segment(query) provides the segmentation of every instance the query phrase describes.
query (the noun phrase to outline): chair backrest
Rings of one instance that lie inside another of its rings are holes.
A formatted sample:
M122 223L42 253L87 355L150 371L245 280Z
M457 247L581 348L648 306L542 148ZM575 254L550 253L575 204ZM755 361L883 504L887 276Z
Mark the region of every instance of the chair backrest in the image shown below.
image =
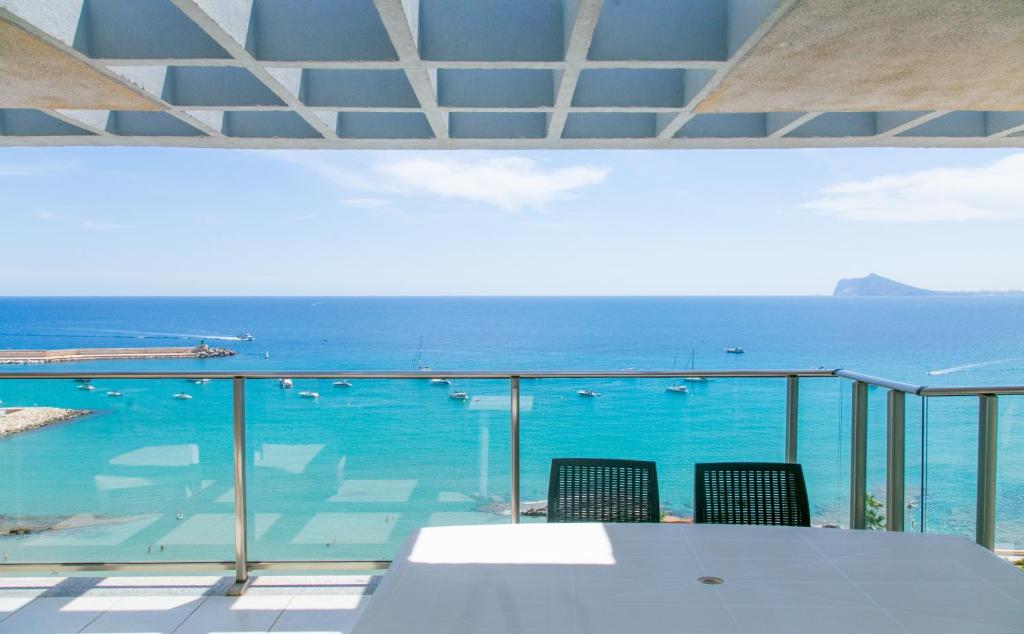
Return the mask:
M695 495L694 522L699 523L797 526L810 527L809 504L801 465L786 463L740 463L708 463L695 465Z
M579 458L552 459L548 496L547 522L660 522L660 506L656 467L655 462L626 460Z

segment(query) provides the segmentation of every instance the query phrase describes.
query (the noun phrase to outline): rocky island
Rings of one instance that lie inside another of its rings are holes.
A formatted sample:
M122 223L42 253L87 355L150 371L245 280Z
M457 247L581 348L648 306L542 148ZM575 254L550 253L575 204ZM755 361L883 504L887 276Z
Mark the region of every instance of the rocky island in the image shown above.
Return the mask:
M864 277L843 279L839 280L833 292L833 296L840 297L899 297L922 296L975 296L998 295L1024 295L1024 291L1017 290L1003 291L942 291L919 288L872 273Z

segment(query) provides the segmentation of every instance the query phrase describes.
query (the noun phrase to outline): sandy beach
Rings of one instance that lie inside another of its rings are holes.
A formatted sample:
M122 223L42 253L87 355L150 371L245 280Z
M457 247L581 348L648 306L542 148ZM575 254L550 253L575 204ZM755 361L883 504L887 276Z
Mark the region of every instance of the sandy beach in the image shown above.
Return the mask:
M10 407L8 408L0 408L0 438L9 435L40 428L49 425L70 420L88 414L91 410L77 410L49 407L26 407L22 408Z

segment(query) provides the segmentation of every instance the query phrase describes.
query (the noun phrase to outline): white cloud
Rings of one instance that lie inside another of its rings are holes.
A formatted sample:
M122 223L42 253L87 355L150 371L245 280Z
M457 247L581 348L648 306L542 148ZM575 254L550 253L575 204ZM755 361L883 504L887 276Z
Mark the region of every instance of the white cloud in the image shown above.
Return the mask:
M351 169L332 162L332 156L305 152L277 152L267 153L273 157L303 166L347 191L356 190L394 196L426 195L477 202L513 212L525 206L542 206L547 203L572 197L577 190L604 182L610 172L607 168L584 165L548 168L531 159L523 157L487 157L472 159L459 159L412 156L381 158L364 169ZM380 207L391 202L381 197L353 197L342 202L355 206Z
M343 204L356 207L376 208L389 206L391 202L385 198L371 197L364 197L360 198L350 198L342 200Z
M1006 157L984 166L965 168L936 168L878 177L866 180L841 182L822 189L818 197L801 205L820 214L867 222L915 222L1024 219L1024 152Z
M68 168L68 164L58 163L37 163L19 162L17 163L0 163L0 177L17 177L43 175L52 173L62 171Z
M404 159L377 164L373 170L396 186L449 198L454 198L483 203L511 211L526 205L536 206L570 197L573 191L603 182L608 174L608 169L589 166L576 166L547 169L541 167L531 159L519 157L491 158L474 161L425 158Z
M130 228L125 224L107 222L88 218L78 218L74 216L62 215L49 210L38 210L32 216L37 220L43 222L48 222L57 220L72 224L81 228L91 230L117 230Z

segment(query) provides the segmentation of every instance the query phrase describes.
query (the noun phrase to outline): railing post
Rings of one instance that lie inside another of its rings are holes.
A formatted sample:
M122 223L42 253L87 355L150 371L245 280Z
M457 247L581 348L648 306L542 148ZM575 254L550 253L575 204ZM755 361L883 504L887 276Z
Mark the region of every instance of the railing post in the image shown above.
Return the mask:
M854 381L852 393L850 495L850 529L866 529L866 468L867 446L867 384L860 381Z
M979 396L978 460L977 471L976 530L976 543L992 551L995 545L997 437L998 413L998 401L996 395L984 394Z
M886 508L886 528L890 531L903 531L905 516L904 506L905 494L905 393L898 390L889 390L887 397L887 485Z
M785 452L785 459L787 463L794 463L798 462L797 446L798 446L798 418L799 396L799 377L795 375L789 375L787 378L786 401L786 429Z
M520 520L520 508L521 504L520 497L520 376L510 376L510 463L511 481L510 510L512 523L517 524Z
M241 377L233 377L233 446L234 480L235 572L235 582L228 591L229 595L236 596L242 594L248 581L247 531L246 482L245 463L246 457L245 424L245 379Z

